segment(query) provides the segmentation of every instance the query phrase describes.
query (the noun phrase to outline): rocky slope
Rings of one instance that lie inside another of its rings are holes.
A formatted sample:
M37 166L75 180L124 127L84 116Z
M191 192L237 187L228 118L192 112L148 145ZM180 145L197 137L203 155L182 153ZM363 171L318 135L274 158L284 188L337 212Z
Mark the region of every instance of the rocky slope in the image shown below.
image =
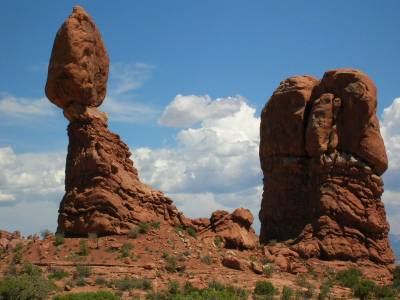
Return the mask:
M377 264L390 271L393 267L394 257L388 239L389 226L381 198L383 187L381 176L387 167L387 158L376 115L376 87L369 77L358 70L348 69L339 69L326 72L321 80L308 76L291 77L282 82L262 111L260 134L260 157L264 178L264 190L260 214L261 226L260 240L265 243L271 240L282 242L296 256L303 258L319 258L325 260L351 261L370 265Z

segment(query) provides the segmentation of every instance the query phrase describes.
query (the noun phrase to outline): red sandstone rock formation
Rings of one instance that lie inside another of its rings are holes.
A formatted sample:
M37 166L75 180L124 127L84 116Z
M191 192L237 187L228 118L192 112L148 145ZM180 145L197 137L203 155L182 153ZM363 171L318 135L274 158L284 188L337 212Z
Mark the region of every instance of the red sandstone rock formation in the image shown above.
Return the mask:
M56 36L50 61L45 95L56 105L63 109L65 117L70 121L68 128L69 143L66 170L65 186L66 192L60 206L58 222L58 231L63 232L68 236L84 236L91 232L100 235L125 233L137 223L153 220L160 220L179 225L187 220L162 192L155 190L140 182L137 171L134 167L128 147L120 140L119 136L109 131L107 127L107 115L97 109L105 98L109 64L109 60L99 32L91 18L81 7L75 7L71 15L62 26Z
M66 192L60 205L57 231L69 236L85 236L89 233L95 233L99 235L125 234L139 222L160 221L200 230L209 225L212 230L208 232L222 237L227 248L253 249L259 240L251 226L254 218L248 210L238 209L233 213L222 212L214 214L211 220L207 219L193 221L186 218L162 192L155 190L141 182L131 159L127 145L120 140L119 136L109 131L107 125L107 115L98 109L105 97L109 65L109 60L99 32L90 16L81 7L75 7L72 14L61 27L56 36L50 61L46 89L46 95L54 104L63 109L64 115L70 122L68 129L69 142L66 166L65 188Z
M191 226L195 227L203 236L203 238L211 234L213 236L219 237L225 248L234 249L255 249L259 243L258 238L254 230L251 226L254 220L253 216L249 210L244 208L238 208L231 213L231 214L224 210L220 210L213 212L210 219L203 218L191 220Z
M375 85L363 72L351 69L340 69L326 72L321 81L309 76L298 76L283 80L262 111L260 134L260 157L264 178L264 190L260 214L261 226L260 241L266 243L271 240L283 241L288 247L294 259L298 255L304 258L314 257L327 260L346 260L360 262L365 261L391 268L394 261L394 257L388 239L389 226L386 219L385 209L380 197L383 191L383 183L380 177L387 168L387 158L376 115L377 102Z

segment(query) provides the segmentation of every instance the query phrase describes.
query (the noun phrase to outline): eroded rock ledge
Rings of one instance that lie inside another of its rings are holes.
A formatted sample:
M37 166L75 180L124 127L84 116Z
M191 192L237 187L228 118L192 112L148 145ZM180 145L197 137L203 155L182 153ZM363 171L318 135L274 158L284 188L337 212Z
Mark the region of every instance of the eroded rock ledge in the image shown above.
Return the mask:
M394 258L388 239L389 227L381 197L383 190L383 183L380 177L387 168L387 158L376 115L376 86L363 72L351 69L339 69L326 72L320 81L310 76L296 76L282 82L262 111L260 134L260 157L264 178L264 190L260 214L261 226L260 241L264 243L275 240L284 244L299 257L371 263L385 266L389 269L393 268Z

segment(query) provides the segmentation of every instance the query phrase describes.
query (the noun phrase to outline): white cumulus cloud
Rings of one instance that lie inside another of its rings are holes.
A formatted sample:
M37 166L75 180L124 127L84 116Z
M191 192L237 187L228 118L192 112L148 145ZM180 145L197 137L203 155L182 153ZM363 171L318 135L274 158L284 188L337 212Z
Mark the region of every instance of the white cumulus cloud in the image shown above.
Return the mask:
M181 129L176 136L177 143L176 147L155 149L143 148L136 149L133 153L133 158L140 171L141 178L147 183L157 187L172 197L183 211L192 217L209 216L211 212L217 209L224 209L231 210L239 205L252 208L254 213L258 213L260 199L261 171L258 158L259 128L260 119L255 116L256 110L248 104L244 98L240 96L221 98L214 100L207 96L186 96L178 95L165 109L159 123L170 126L183 127L199 123L199 126Z
M4 93L0 93L0 114L16 118L37 117L50 116L54 115L54 110L51 103L45 98L32 98L16 97L12 95Z
M11 147L4 147L0 149L0 203L7 204L11 204L25 200L34 201L39 201L52 198L56 201L60 201L60 196L64 190L64 177L65 153L32 153L16 154Z
M220 98L213 100L207 95L202 96L192 95L188 95L186 96L178 94L166 108L158 122L162 125L172 127L188 127L198 122L208 119L215 119L224 117L230 115L239 110L243 103L245 103L245 99L240 96L224 98Z

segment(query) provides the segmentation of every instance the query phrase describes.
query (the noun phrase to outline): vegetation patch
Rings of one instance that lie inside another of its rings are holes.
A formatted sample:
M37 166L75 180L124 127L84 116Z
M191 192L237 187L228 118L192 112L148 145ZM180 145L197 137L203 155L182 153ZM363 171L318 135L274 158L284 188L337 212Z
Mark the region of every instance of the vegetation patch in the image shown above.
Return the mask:
M118 300L122 299L118 297L112 293L107 291L98 291L96 292L88 292L76 293L64 295L57 296L53 299L55 300Z
M10 275L3 277L0 281L0 299L11 300L43 300L48 299L48 294L55 289L54 284L43 276L41 270L35 266L29 263L25 263L20 274Z
M170 282L168 290L163 292L149 292L146 299L153 300L219 300L243 300L248 299L248 293L246 290L223 284L214 281L209 284L208 288L200 289L193 287L190 283L186 283L184 287L180 288L178 282Z
M152 289L152 283L149 279L145 278L134 278L124 277L126 278L115 280L114 279L111 283L112 286L121 291L128 291L134 289L148 290Z

